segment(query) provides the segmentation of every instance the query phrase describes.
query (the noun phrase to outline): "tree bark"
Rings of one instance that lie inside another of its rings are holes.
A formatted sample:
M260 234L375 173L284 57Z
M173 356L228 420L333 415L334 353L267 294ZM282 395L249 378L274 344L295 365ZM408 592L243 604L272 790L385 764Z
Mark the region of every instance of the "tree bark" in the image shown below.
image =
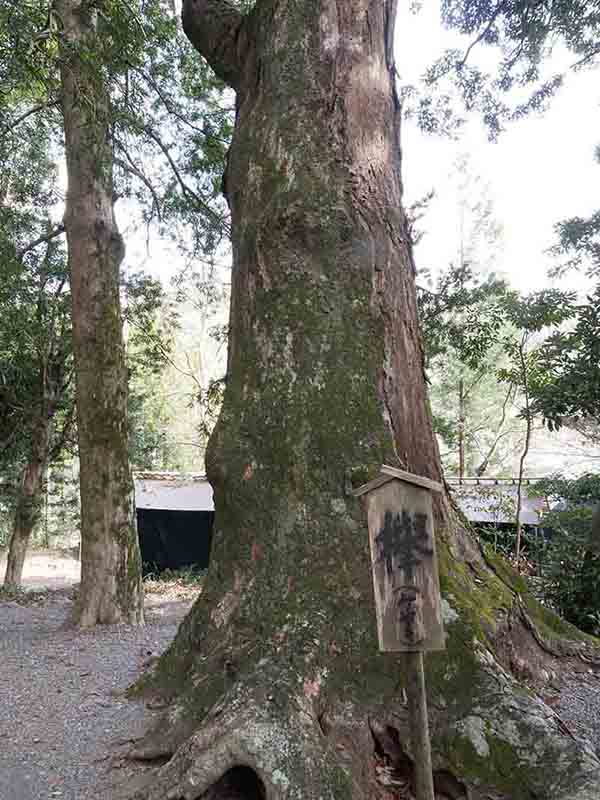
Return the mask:
M31 535L40 517L43 484L53 426L52 415L47 413L47 409L43 407L34 430L30 457L22 472L16 501L13 526L10 540L4 584L5 588L16 589L21 587L24 563Z
M459 479L465 478L465 438L466 416L466 403L464 391L464 379L461 377L458 384L458 445L459 465L458 469L459 473Z
M525 440L522 452L519 461L519 466L517 486L516 509L516 533L515 558L517 571L520 571L521 546L522 538L522 528L521 517L523 486L523 481L526 461L530 447L533 423L529 395L529 377L525 358L526 334L523 334L519 347L519 358L521 374L521 385L524 393L526 426Z
M62 22L60 71L68 179L68 189L65 219L71 280L73 332L80 467L82 562L81 589L75 621L84 628L100 623L143 623L143 602L140 555L136 527L133 483L129 467L127 433L127 380L119 296L119 269L125 250L114 216L110 100L101 62L97 7L83 0L58 0L56 7Z
M39 395L33 409L31 423L18 433L28 438L28 459L22 470L17 495L5 577L5 587L16 588L21 586L24 563L31 535L40 516L45 473L52 456L56 413L58 405L64 398L67 375L68 345L66 341L69 337L68 324L60 308L60 297L65 281L61 281L54 293L48 296L47 275L42 269L38 291L36 327L32 335L36 345L38 369L37 382ZM60 442L54 442L60 449Z
M214 489L216 514L211 565L202 597L180 628L175 641L140 687L173 700L169 712L133 753L142 758L176 755L135 798L226 798L222 783L246 770L242 797L364 799L389 797L374 767L377 754L393 772L411 771L412 759L400 658L378 652L365 512L351 489L375 476L384 462L439 481L442 474L428 409L416 308L415 277L401 197L398 103L392 54L395 4L382 0L260 0L246 18L217 0L184 0L184 28L198 49L238 92L236 122L224 183L232 217L233 269L227 382L222 412L207 450L207 472ZM491 642L516 594L488 569L474 541L455 523L445 496L436 501L437 545L449 617L447 652L426 655L435 783L450 782L454 798L494 796L500 798L560 797L564 787L587 787L597 764L568 743L568 784L561 768L552 770L550 754L557 743L547 708L524 694L494 659ZM518 743L501 729L507 717L518 718ZM533 757L517 779L513 767L528 749ZM479 617L485 614L490 626L489 640Z

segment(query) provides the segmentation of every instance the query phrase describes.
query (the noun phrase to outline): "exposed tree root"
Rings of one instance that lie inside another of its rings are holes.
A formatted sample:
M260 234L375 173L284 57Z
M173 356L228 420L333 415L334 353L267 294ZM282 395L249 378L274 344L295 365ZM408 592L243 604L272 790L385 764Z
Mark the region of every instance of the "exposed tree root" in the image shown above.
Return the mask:
M260 581L245 581L234 571L230 589L215 580L183 624L171 650L155 665L146 687L174 701L159 724L131 751L131 757L150 760L173 756L157 772L152 785L135 793L134 800L263 800L411 800L413 762L400 663L397 658L376 653L371 606L357 601L348 618L339 617L339 606L328 606L330 595L305 595L300 606L290 594L287 609L262 629L262 638L248 636L247 621L264 595ZM450 545L440 538L440 555L444 571L447 650L426 655L426 663L436 800L597 800L600 796L600 760L535 693L585 657L595 662L593 640L567 643L543 633L550 624L562 625L537 608L533 599L516 591L500 563L492 575L473 540L458 531Z
M134 795L140 800L184 800L234 798L277 800L290 797L328 797L336 769L332 764L332 756L315 719L304 717L302 710L282 718L279 710L261 705L240 685L227 699L227 710L223 712L221 704L213 710L208 721L178 749L174 757L160 770L152 787ZM340 774L346 781L346 774L341 770Z
M539 628L529 614L521 601L517 600L517 606L519 615L523 623L530 632L541 649L550 655L558 658L575 657L588 664L600 669L600 657L597 649L590 644L584 641L573 641L565 639L556 639L552 640L543 636Z
M159 769L151 787L138 791L131 800L311 800L363 800L411 798L413 763L406 712L400 695L383 708L365 710L357 704L330 704L312 678L282 677L288 702L282 704L268 693L277 665L262 663L256 673L236 683L214 706L194 733L179 746L170 761ZM490 651L474 643L479 672L471 695L461 707L451 697L432 696L431 711L436 798L443 800L597 800L600 790L600 761L584 744L566 730L555 713L536 697L520 689L513 676L498 663ZM166 743L182 739L182 706L173 706L169 723L161 725L162 745L153 731L146 748L139 747L133 754L145 758L167 751Z

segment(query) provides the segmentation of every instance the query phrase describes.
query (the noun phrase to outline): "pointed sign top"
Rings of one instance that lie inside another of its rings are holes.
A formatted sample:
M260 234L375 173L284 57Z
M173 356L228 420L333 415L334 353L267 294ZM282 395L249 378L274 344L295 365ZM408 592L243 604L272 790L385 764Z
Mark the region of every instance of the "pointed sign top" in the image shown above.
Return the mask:
M431 491L443 492L443 485L429 478L413 474L397 468L387 465L382 465L380 475L373 480L360 486L351 493L355 496L358 497L383 485L393 480L398 480L427 489Z

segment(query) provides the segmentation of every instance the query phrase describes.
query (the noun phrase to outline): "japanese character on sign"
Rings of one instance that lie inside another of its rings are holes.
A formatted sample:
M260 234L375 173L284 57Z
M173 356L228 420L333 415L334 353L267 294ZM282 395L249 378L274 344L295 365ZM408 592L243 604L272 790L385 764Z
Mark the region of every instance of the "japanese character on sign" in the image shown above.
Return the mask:
M412 514L408 511L394 512L386 510L383 527L375 538L379 554L379 560L384 562L387 575L391 578L396 570L402 573L402 585L394 587L394 592L397 596L397 603L399 610L399 618L403 626L403 635L407 643L415 645L422 641L425 637L421 607L422 603L421 590L416 584L416 569L422 562L425 557L433 555L433 549L428 537L427 526L427 515L422 513Z

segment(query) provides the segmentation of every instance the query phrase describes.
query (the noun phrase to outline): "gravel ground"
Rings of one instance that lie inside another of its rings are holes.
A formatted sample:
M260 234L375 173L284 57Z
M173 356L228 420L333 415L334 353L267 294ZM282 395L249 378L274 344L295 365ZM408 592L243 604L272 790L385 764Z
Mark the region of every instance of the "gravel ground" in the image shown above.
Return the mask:
M151 658L163 651L173 638L179 622L190 607L194 592L174 591L146 596L147 624L139 629L116 626L101 627L93 631L82 632L65 627L70 608L70 591L63 589L47 592L40 604L22 605L16 602L0 601L0 800L118 800L139 774L142 768L122 758L132 740L137 738L158 713L141 703L126 700L122 692L141 674ZM36 587L44 576L36 575Z
M123 691L143 672L152 658L160 654L172 640L180 622L199 591L175 585L147 584L151 591L146 594L146 625L138 630L120 626L104 626L87 633L68 628L71 588L79 578L79 562L50 553L35 553L26 564L24 585L30 590L51 589L28 605L0 599L0 800L122 800L149 768L133 763L124 757L131 744L152 722L160 711L124 698ZM578 672L563 674L559 691L545 698L575 736L587 739L600 756L600 676L580 665Z
M586 672L588 673L575 673L563 680L558 701L554 709L576 737L587 739L600 758L600 677L599 673Z

